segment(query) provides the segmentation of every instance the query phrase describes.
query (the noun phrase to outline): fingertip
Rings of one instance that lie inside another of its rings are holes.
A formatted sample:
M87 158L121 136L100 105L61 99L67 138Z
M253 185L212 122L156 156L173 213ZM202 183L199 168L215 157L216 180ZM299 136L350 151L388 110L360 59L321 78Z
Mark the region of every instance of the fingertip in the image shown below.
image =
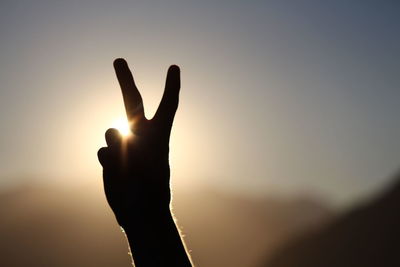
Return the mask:
M127 63L125 59L123 58L118 58L114 60L113 64L115 68L121 67L127 65Z
M110 128L106 130L106 134L109 133L115 133L119 131L115 128Z
M108 147L102 147L98 150L97 154L99 158L104 156L105 154L106 152L107 154Z
M169 67L169 71L178 72L180 72L180 67L177 65L174 64Z
M179 89L180 87L180 70L179 66L175 65L171 65L168 70L167 75L166 87L168 88L172 88Z
M104 167L106 163L107 159L108 149L107 147L103 147L98 150L97 154L100 164Z
M116 129L114 128L110 128L106 131L105 136L106 142L108 146L112 146L117 144L121 142L120 141L122 137L121 133Z

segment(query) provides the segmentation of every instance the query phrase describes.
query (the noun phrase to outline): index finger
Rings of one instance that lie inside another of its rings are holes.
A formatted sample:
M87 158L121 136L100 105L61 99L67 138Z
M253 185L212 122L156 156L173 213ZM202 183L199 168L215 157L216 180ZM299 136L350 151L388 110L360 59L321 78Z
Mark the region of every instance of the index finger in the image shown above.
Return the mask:
M144 118L144 114L142 98L136 86L131 72L126 61L121 58L119 58L114 61L114 66L115 70L122 92L125 107L127 116L129 121L131 122L136 119L140 119Z

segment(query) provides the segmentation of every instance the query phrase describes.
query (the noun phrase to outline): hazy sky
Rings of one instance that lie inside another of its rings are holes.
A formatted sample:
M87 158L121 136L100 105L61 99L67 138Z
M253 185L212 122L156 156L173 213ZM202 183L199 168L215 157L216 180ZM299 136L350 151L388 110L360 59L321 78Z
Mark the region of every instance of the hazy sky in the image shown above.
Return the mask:
M161 97L167 68L171 64L178 64L182 70L181 100L172 136L171 155L174 183L189 187L203 183L254 193L314 191L339 203L347 203L384 185L400 165L400 124L398 119L400 96L400 3L396 1L160 1L4 1L0 2L0 115L2 134L0 141L0 187L33 179L77 183L81 181L100 180L101 170L96 157L97 148L104 145L104 132L115 119L124 115L122 99L112 66L113 58L124 57L129 62L143 97L147 116L151 118Z

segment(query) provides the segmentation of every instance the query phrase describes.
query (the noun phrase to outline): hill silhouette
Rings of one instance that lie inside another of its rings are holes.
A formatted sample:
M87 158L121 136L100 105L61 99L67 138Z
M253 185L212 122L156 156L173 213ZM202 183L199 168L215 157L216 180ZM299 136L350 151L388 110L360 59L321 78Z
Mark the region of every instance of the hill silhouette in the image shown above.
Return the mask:
M381 266L390 267L395 267L400 266L400 259L398 255L398 244L400 236L400 217L399 213L400 193L400 174L395 180L396 182L383 193L376 198L339 217L332 222L321 229L313 233L305 233L300 237L281 248L274 256L269 258L262 266L275 267L315 267L319 266L330 267L352 267L356 266L371 267Z
M73 188L66 188L50 186L27 185L0 193L0 266L86 266L113 266L117 267L130 266L130 259L127 253L127 243L115 221L114 217L106 202L102 188L93 189L90 185ZM204 189L190 192L174 192L174 211L185 237L186 243L197 266L236 266L240 267L253 266L261 261L266 252L271 255L276 248L294 236L318 225L323 225L333 217L333 212L329 207L316 200L307 197L291 199L271 198L257 199Z

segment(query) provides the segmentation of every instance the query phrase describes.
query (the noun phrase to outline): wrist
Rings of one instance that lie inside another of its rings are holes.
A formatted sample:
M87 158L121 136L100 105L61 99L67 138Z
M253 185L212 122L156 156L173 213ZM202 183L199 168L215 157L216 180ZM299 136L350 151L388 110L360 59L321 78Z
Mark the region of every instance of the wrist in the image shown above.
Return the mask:
M168 209L168 212L153 214L149 217L139 218L123 227L131 249L131 253L136 266L191 266L191 264L187 254L171 212Z
M168 226L172 223L175 224L173 218L172 212L168 207L163 209L155 210L137 210L133 212L127 216L125 216L118 218L118 222L120 222L120 226L124 229L125 232L134 232L137 230L141 230L149 228L153 230L162 229Z

